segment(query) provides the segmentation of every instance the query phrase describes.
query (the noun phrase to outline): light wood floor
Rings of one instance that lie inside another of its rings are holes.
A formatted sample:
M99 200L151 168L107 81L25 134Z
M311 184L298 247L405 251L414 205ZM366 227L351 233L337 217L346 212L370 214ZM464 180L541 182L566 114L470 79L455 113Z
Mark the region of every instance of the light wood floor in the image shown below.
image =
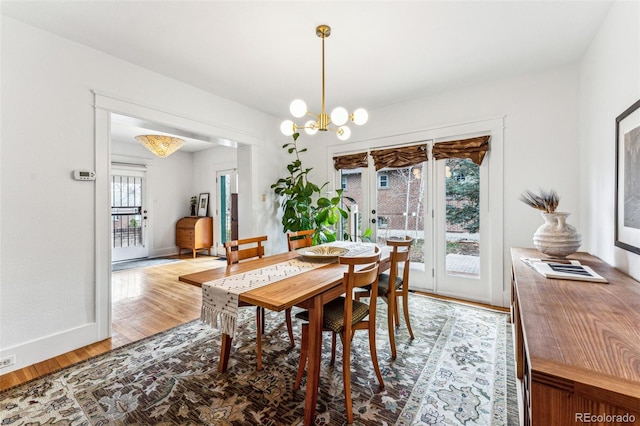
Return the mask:
M199 317L201 308L201 289L178 281L179 276L207 269L226 266L226 262L215 257L198 255L194 260L190 255L182 255L179 262L156 266L112 272L112 337L104 340L4 375L0 376L0 391L9 388L127 344L169 329ZM474 303L470 304L506 311L506 309ZM449 300L455 299L440 297Z
M61 355L4 375L0 376L0 391L6 389L124 345L169 329L199 317L201 308L201 289L178 281L179 276L207 269L226 266L226 261L199 254L194 260L189 253L178 257L181 261L163 265L112 272L112 337L107 339Z

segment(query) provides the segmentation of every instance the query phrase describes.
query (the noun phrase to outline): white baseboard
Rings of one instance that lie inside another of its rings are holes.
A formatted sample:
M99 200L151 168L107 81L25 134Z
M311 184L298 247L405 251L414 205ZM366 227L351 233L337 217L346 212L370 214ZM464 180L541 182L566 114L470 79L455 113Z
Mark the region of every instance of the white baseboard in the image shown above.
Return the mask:
M96 342L98 341L98 331L96 323L91 323L79 327L54 334L35 340L11 347L3 348L0 352L0 360L15 355L15 364L4 368L0 369L0 375L8 373L37 363Z

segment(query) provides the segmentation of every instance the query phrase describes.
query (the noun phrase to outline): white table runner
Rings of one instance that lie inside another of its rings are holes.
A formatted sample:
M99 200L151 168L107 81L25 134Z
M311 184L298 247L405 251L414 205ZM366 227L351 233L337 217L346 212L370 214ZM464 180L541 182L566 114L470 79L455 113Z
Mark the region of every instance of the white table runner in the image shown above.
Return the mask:
M239 294L288 278L325 265L327 261L308 261L301 257L258 269L208 282L202 284L203 303L201 314L201 320L215 328L219 328L222 332L235 339L239 298ZM373 244L367 243L334 242L327 245L347 248L349 250L344 256L356 256L372 250Z

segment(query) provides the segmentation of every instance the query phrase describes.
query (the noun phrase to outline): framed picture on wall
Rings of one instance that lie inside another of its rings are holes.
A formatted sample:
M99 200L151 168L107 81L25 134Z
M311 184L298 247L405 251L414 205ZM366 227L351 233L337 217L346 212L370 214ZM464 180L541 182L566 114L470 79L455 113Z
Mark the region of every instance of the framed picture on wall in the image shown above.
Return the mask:
M615 245L629 251L640 254L640 99L616 118L616 166L615 189Z
M203 217L208 215L209 193L201 193L199 194L198 205L198 216Z

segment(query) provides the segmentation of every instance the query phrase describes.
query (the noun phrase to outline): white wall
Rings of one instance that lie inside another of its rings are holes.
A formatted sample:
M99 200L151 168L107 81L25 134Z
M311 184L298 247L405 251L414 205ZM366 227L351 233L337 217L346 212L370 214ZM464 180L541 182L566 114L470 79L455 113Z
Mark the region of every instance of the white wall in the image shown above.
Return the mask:
M580 133L581 149L580 165L581 220L585 235L584 248L640 281L640 256L614 246L615 152L615 119L640 98L640 3L636 2L615 2L580 64Z
M18 355L15 367L2 369L2 374L101 339L101 318L108 314L108 292L103 292L108 266L100 264L109 247L102 222L96 223L96 218L107 214L97 210L108 191L108 176L101 172L96 182L77 182L70 177L73 169L105 171L110 160L108 138L94 111L94 91L128 101L132 105L165 112L221 131L217 135L246 144L258 159L269 155L278 126L277 120L238 104L226 100L3 16L1 32L2 61L0 190L2 202L0 214L0 293L0 356ZM158 198L157 209L182 216L189 196L201 186L189 175L190 183L180 182L168 200ZM245 212L261 212L266 206L256 197L245 197L241 202ZM174 237L171 231L157 234L156 247L169 247ZM158 186L164 173L159 162L151 167L158 172ZM253 172L261 174L262 164L258 161ZM261 224L263 230L275 229L275 225ZM272 177L276 171L268 170L263 175Z

